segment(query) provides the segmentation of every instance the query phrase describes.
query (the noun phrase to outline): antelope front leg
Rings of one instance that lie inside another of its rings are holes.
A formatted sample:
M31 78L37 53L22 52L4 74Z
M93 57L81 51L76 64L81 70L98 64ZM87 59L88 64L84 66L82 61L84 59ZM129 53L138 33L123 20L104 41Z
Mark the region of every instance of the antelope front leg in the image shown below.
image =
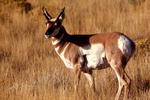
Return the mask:
M74 70L75 74L75 78L74 82L75 88L74 86L75 92L76 94L78 91L78 87L80 79L81 73L81 66L80 65L76 65Z
M90 74L90 72L88 73L84 73L84 74L86 77L88 81L90 86L92 89L94 93L97 93L95 86L95 81L92 75L92 71Z

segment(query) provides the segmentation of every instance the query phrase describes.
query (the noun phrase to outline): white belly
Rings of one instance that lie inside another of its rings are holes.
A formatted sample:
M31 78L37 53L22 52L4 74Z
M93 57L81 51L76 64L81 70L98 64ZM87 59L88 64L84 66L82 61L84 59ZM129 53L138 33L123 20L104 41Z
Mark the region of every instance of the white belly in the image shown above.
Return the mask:
M80 47L79 49L81 56L84 55L86 55L87 65L86 67L91 68L95 68L102 64L104 64L103 58L105 57L104 47L103 44L92 44L94 45L84 47ZM74 66L73 63L66 58L64 57L64 53L65 53L67 48L69 44L64 48L64 49L62 53L57 55L61 56L60 57L63 61L66 67L69 68L73 69ZM55 49L58 54L57 50L59 48L55 48Z
M82 55L86 55L87 63L87 67L91 68L95 68L104 63L103 59L105 56L104 48L103 44L94 44L92 45L90 46L92 47L88 47L80 48L80 50Z

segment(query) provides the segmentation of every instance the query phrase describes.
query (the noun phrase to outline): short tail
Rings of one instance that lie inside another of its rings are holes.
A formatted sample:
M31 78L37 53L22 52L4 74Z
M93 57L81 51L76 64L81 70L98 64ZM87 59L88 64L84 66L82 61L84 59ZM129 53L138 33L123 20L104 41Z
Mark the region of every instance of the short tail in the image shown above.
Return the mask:
M121 51L127 60L127 61L131 58L135 51L136 47L135 43L128 37L125 35L121 35L118 41L118 46Z

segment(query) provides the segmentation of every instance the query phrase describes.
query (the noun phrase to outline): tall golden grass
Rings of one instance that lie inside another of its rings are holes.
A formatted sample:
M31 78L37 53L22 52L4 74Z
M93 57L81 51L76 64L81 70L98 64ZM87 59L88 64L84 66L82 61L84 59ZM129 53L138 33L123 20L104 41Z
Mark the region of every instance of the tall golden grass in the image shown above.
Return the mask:
M45 20L41 12L41 7L45 6L52 15L52 16L56 16L59 12L61 8L66 7L64 25L67 31L72 34L92 33L109 32L117 31L122 32L126 34L136 41L137 46L137 50L135 54L128 64L126 70L132 80L130 95L129 94L130 100L150 100L150 44L150 10L149 12L150 4L150 0L140 0L144 2L134 4L134 1L141 1L139 0L62 0L17 0L6 0L4 4L2 0L0 2L0 100L113 100L118 86L116 77L113 71L109 68L104 70L94 71L94 74L96 82L96 87L100 96L95 96L91 91L89 87L88 83L84 76L81 77L81 81L79 85L79 94L77 97L74 93L73 85L74 77L71 70L66 69L62 62L55 52L50 42L44 38L45 26ZM27 2L33 5L29 11L25 11Z

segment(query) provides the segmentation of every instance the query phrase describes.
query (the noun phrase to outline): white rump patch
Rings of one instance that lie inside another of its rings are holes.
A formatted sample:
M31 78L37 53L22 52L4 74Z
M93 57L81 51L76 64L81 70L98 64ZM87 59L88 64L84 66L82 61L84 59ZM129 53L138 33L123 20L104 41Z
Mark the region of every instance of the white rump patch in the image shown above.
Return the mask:
M131 43L129 39L123 35L121 35L118 40L118 47L121 51L126 57L130 57L132 50L131 52L132 47L131 49Z

